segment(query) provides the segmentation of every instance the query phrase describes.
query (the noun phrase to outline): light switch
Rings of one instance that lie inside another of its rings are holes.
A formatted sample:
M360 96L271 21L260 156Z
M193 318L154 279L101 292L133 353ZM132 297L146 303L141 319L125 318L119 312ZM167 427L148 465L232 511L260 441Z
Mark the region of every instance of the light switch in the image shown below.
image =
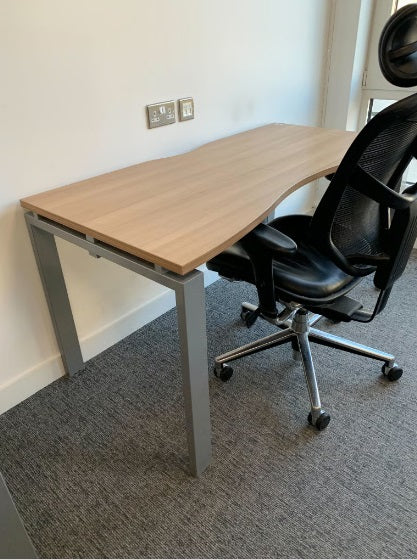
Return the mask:
M193 98L189 97L189 98L178 99L179 111L179 120L182 121L193 119L194 119L194 105Z

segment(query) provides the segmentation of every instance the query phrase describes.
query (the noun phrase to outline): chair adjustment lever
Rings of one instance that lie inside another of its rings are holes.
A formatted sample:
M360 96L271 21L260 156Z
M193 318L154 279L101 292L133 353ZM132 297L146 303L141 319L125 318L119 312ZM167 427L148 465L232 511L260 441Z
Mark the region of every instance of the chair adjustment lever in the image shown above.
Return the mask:
M260 307L253 310L247 310L242 311L241 316L242 319L245 323L248 328L251 328L256 321L260 316L272 324L278 326L283 324L291 318L295 313L295 309L285 307L281 312L281 313L275 316L270 316L263 313Z

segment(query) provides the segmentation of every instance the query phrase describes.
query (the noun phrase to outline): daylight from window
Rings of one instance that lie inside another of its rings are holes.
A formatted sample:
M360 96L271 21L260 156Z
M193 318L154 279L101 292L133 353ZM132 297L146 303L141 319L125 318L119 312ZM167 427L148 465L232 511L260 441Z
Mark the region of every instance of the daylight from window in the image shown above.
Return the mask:
M398 10L405 6L406 5L410 4L414 4L417 3L417 2L413 2L409 0L397 0L396 5L396 10Z

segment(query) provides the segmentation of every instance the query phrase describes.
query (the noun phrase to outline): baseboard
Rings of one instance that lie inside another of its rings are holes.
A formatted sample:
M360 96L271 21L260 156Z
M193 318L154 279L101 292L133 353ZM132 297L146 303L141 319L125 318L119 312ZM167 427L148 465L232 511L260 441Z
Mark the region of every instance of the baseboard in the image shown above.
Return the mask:
M57 354L27 370L15 377L7 383L0 386L0 414L2 414L34 394L43 388L64 375L64 371L60 357L61 356Z
M138 329L155 319L175 306L175 295L173 291L167 289L161 294L113 322L81 339L80 343L84 360L87 361L107 348L118 342ZM31 396L65 374L59 353L23 372L7 383L0 386L0 415ZM218 277L217 273L209 271L204 268L205 287L214 282Z

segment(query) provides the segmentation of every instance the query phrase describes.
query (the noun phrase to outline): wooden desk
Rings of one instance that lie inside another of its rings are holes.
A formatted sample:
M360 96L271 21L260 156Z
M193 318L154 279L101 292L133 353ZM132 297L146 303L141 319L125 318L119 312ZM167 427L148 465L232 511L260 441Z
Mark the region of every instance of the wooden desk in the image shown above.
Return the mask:
M232 244L267 217L286 196L301 186L335 170L354 137L354 133L310 127L272 124L215 141L182 155L146 162L26 198L20 202L28 211L26 218L65 368L69 375L83 368L83 362L53 235L62 237L96 255L107 258L175 290L177 303L187 430L192 473L199 475L209 463L211 454L203 274L194 269Z

